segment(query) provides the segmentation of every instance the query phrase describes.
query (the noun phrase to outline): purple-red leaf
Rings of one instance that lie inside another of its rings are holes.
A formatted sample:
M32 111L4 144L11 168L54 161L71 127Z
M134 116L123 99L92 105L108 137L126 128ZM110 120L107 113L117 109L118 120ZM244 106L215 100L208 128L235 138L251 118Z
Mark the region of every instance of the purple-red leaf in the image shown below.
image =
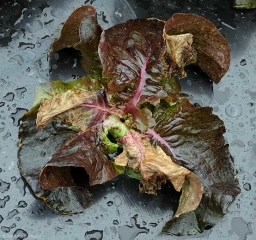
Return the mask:
M170 101L174 101L178 99L180 91L179 85L175 79L170 80L160 59L162 50L164 43L163 36L164 21L153 19L138 19L134 20L131 20L125 23L117 25L104 31L101 36L101 40L99 46L99 53L103 68L102 76L109 79L107 88L110 94L113 94L113 99L118 105L125 106L135 96L138 87L141 91L139 104L148 101L154 103L158 102L160 98L165 98ZM144 85L142 81L143 88L140 89L141 75L143 66L145 68L145 76L141 76L146 80ZM146 60L150 55L150 60Z
M60 38L53 42L51 51L51 55L56 52L62 49L67 48L73 48L78 50L82 52L81 64L85 71L92 76L101 76L101 66L98 54L98 46L102 30L97 21L97 14L95 8L89 5L87 5L79 8L74 11L69 17L65 23L62 29Z
M40 174L39 181L41 186L46 189L51 189L61 187L68 187L76 185L72 180L72 176L69 174L63 174L64 171L68 172L70 167L84 168L89 177L89 182L90 186L103 183L116 177L118 174L114 167L113 163L108 159L107 155L103 154L102 150L100 146L100 132L96 131L92 131L88 130L87 132L79 134L69 139L65 142L60 150L54 154L51 160L45 165Z
M157 134L155 139L165 152L172 157L175 162L196 174L199 178L204 188L204 192L202 202L195 211L195 218L199 226L189 230L189 234L194 234L195 232L202 231L207 226L214 226L224 215L228 206L232 203L235 198L240 192L239 184L235 174L233 161L228 149L228 146L223 136L225 129L223 122L217 116L212 114L212 108L208 107L196 107L187 99L183 99L177 107L168 112L168 108L162 110L159 108L154 115L156 121L156 125L154 130ZM183 233L178 231L188 231L185 229L175 230L173 226L183 218L186 222L186 217L191 216L192 213L188 215L182 215L180 219L173 220L164 227L164 231L172 232L179 235ZM188 228L187 224L184 228Z
M215 26L215 25L203 17L195 14L179 13L175 13L165 24L164 28L164 32L166 36L170 36L190 33L193 35L193 39L192 48L196 49L197 55L197 60L196 64L205 72L206 72L211 79L216 83L218 83L227 71L229 69L230 61L230 51L227 40L221 34Z

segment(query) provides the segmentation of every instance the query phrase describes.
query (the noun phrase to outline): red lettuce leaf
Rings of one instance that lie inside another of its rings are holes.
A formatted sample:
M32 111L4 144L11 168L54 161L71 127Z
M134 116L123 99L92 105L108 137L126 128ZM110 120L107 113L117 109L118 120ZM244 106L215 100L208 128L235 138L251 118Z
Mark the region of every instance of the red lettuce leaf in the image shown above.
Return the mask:
M101 133L97 131L92 131L88 130L88 131L79 134L66 141L63 145L60 150L55 153L50 161L45 165L41 171L39 179L40 184L43 188L47 189L51 189L61 187L66 187L75 186L75 182L72 181L72 177L69 173L64 174L68 167L73 167L84 168L89 177L89 185L92 186L97 184L101 184L116 177L118 174L113 164L103 152L101 148L100 141L101 141L100 137Z
M18 164L20 172L25 179L36 196L42 199L53 210L59 213L64 214L76 213L84 211L91 202L91 195L88 190L80 187L79 186L66 188L65 186L50 190L43 189L39 184L39 175L41 170L44 166L51 158L53 154L59 150L64 142L69 138L78 134L68 126L53 122L40 129L36 128L35 116L25 116L19 130L20 146L18 153Z
M165 24L164 29L164 33L168 36L190 33L193 35L193 40L192 47L196 50L197 54L197 60L196 64L216 83L218 83L229 68L230 62L230 51L227 40L220 33L213 23L212 23L203 17L195 14L179 13L175 13Z
M179 235L186 233L193 234L199 231L203 231L206 226L214 226L217 222L221 220L226 211L227 207L231 204L234 199L240 192L238 181L235 175L235 171L233 161L228 149L228 145L225 141L223 135L225 128L223 123L218 116L212 114L212 108L208 107L196 107L190 103L189 99L183 99L176 108L170 108L170 112L166 106L163 110L159 109L154 114L156 125L154 131L159 137L155 139L165 152L170 155L175 162L195 173L199 178L204 188L204 192L201 203L194 213L184 214L177 219L173 219L167 223L163 230ZM198 228L187 229L188 225L184 225L184 230L180 229L176 232L177 229L172 227L179 221L186 221L187 215L194 215L197 222Z
M145 70L145 81L139 103L149 101L153 103L159 101L160 98L165 98L171 101L177 100L180 92L180 87L175 79L170 80L160 60L162 49L164 45L163 35L164 21L153 19L137 19L135 20L131 20L125 23L117 25L102 32L101 39L99 46L99 53L103 68L102 76L109 79L107 88L110 94L113 94L113 98L117 104L124 106L133 98L140 83L141 70L148 57L150 58Z
M87 73L92 77L100 77L102 70L99 58L98 51L98 46L102 30L97 21L97 13L93 6L87 5L88 6L83 6L75 10L69 17L66 21L61 31L61 35L59 39L55 40L52 45L51 55L56 52L62 49L67 48L73 48L77 50L81 51L82 55L81 61L81 65Z

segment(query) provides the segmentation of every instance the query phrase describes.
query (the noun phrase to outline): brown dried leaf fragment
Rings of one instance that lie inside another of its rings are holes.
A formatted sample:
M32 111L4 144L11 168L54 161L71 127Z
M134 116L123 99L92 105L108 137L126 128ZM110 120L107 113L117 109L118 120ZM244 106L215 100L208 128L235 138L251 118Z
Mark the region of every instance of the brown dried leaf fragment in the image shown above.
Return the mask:
M176 13L165 23L164 32L164 36L170 36L190 33L193 35L193 39L192 48L196 49L197 55L197 60L196 64L216 83L218 83L227 71L229 69L230 61L230 51L227 40L221 34L215 26L215 25L203 17L195 14L180 13Z
M164 58L169 57L171 60L170 68L168 65L169 71L169 72L172 76L177 74L180 78L182 78L186 77L186 73L184 69L185 66L192 62L196 62L196 59L197 55L195 49L194 50L192 46L193 40L193 35L189 33L177 35L167 35L165 31L164 32L164 36L163 34L166 44L166 50L164 54L164 55L168 54Z

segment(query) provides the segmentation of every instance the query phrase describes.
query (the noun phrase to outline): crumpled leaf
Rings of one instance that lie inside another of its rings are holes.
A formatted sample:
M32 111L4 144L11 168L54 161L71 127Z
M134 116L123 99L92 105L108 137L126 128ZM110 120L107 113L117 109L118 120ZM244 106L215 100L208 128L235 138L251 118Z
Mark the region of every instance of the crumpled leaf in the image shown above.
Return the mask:
M193 48L192 46L193 40L193 35L190 33L183 34L177 35L167 35L165 31L163 36L164 36L166 44L166 50L163 57L170 60L166 62L171 62L171 64L166 64L167 66L166 67L171 75L173 76L177 75L181 78L182 78L186 77L186 73L184 69L185 66L193 62L196 62L196 58L197 56L196 52Z
M40 105L41 99L52 99L55 94L58 93L63 93L73 88L77 88L87 90L89 91L98 90L102 88L98 81L97 81L86 76L84 76L74 81L66 82L62 82L61 80L49 81L42 83L37 87L35 96L33 104L31 108L25 115L26 116L30 116L31 114L35 115L38 111Z
M123 144L124 151L121 154L114 158L116 165L133 169L135 173L139 174L141 183L140 188L140 192L143 192L151 194L157 194L157 190L160 190L162 185L168 180L172 183L176 191L182 191L178 209L174 215L174 219L185 213L195 210L200 203L203 192L203 188L197 176L187 169L173 162L171 158L158 146L155 147L151 145L150 141L136 132L126 131L124 137L118 140Z
M156 122L156 126L154 130L162 139L157 141L159 146L178 164L190 170L198 176L204 188L204 193L200 205L195 211L194 216L197 222L197 226L189 230L189 225L181 225L175 223L180 222L187 222L187 217L191 217L194 213L185 214L167 224L162 230L178 235L186 233L191 234L203 231L206 226L214 226L217 222L221 220L225 213L227 208L233 201L240 192L238 181L236 177L233 162L223 135L225 128L223 123L218 116L212 114L212 108L208 107L196 107L191 104L189 100L185 98L181 102L176 108L170 108L169 114L166 107L163 111L157 111L154 115ZM174 226L179 225L178 231Z
M218 83L227 71L229 69L230 61L230 51L227 40L222 36L213 23L212 23L203 17L195 14L180 13L176 13L165 23L164 30L164 37L189 33L193 35L193 39L192 48L196 49L197 55L197 60L196 64L216 83Z
M62 187L50 190L43 189L39 184L39 175L42 168L51 158L54 153L60 149L64 141L69 138L78 134L68 126L53 122L40 129L36 128L35 120L35 116L28 116L24 118L19 130L20 146L18 153L18 164L20 172L27 182L37 197L43 199L50 208L55 211L62 214L66 214L82 212L91 202L91 195L88 190L80 187L79 186L66 188L67 187Z
M74 88L63 93L55 94L51 100L47 99L42 99L40 107L37 114L37 127L43 127L52 120L59 120L66 123L70 123L74 126L79 127L82 131L86 131L89 128L98 124L109 110L107 108L111 108L108 103L107 97L106 93L104 89L96 91L86 91L86 90Z
M45 189L51 189L61 187L68 187L75 186L71 175L67 172L69 167L73 167L84 168L89 177L89 185L92 186L97 184L101 184L116 177L118 173L115 169L114 165L102 151L100 145L100 135L102 134L97 131L88 130L87 132L81 133L69 139L62 145L61 149L54 154L49 162L45 165L41 171L40 175L39 180L40 185Z
M87 5L76 9L69 17L64 24L62 29L60 38L53 42L51 51L50 55L62 49L71 47L77 50L81 51L82 55L81 62L81 66L85 69L86 73L93 77L100 77L102 70L99 58L98 51L98 46L102 30L97 21L97 14L94 6Z
M160 98L167 98L170 102L178 99L180 91L180 87L176 80L177 79L172 79L172 84L167 84L170 83L169 77L166 73L163 65L160 59L161 53L164 43L162 35L163 33L164 21L153 19L134 19L122 24L119 24L102 32L101 39L99 46L99 53L103 69L102 76L109 79L107 88L110 94L113 94L113 98L117 104L124 106L133 97L140 82L140 77L141 69L147 58L151 56L146 69L146 83L143 88L142 94L140 99L139 104L147 100L153 103L158 102Z

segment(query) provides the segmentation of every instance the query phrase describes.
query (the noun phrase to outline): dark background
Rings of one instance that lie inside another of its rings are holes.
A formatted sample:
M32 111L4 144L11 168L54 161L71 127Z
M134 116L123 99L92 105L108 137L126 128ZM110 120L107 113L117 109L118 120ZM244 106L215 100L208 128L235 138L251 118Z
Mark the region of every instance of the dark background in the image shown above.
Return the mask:
M125 0L96 0L78 1L49 0L27 1L23 0L11 1L0 1L0 239L94 239L119 239L123 240L136 239L189 239L196 238L200 239L241 240L245 239L249 240L256 239L256 210L255 206L256 194L256 77L256 10L237 10L232 7L232 1L222 0L208 1L204 0L190 1L186 0L168 1L147 0L140 1L128 0L129 6ZM206 75L196 68L188 69L188 77L181 82L183 91L187 93L192 101L204 106L208 105L213 107L214 113L218 115L224 120L227 131L225 136L230 145L230 150L233 155L242 192L231 206L224 219L216 226L198 236L177 237L164 234L159 234L165 221L171 217L177 205L177 198L168 194L168 186L156 197L144 195L139 195L136 181L122 177L112 182L94 188L94 203L83 213L71 216L61 216L51 211L42 201L35 198L21 178L17 166L18 139L17 135L21 117L31 106L37 85L50 79L73 80L84 74L79 65L79 59L76 53L61 53L50 60L47 55L51 43L58 35L63 23L72 11L84 4L93 4L98 10L99 20L105 28L132 18L154 17L166 20L175 12L187 12L196 13L212 21L229 42L231 50L231 65L229 71L218 85L213 84Z

